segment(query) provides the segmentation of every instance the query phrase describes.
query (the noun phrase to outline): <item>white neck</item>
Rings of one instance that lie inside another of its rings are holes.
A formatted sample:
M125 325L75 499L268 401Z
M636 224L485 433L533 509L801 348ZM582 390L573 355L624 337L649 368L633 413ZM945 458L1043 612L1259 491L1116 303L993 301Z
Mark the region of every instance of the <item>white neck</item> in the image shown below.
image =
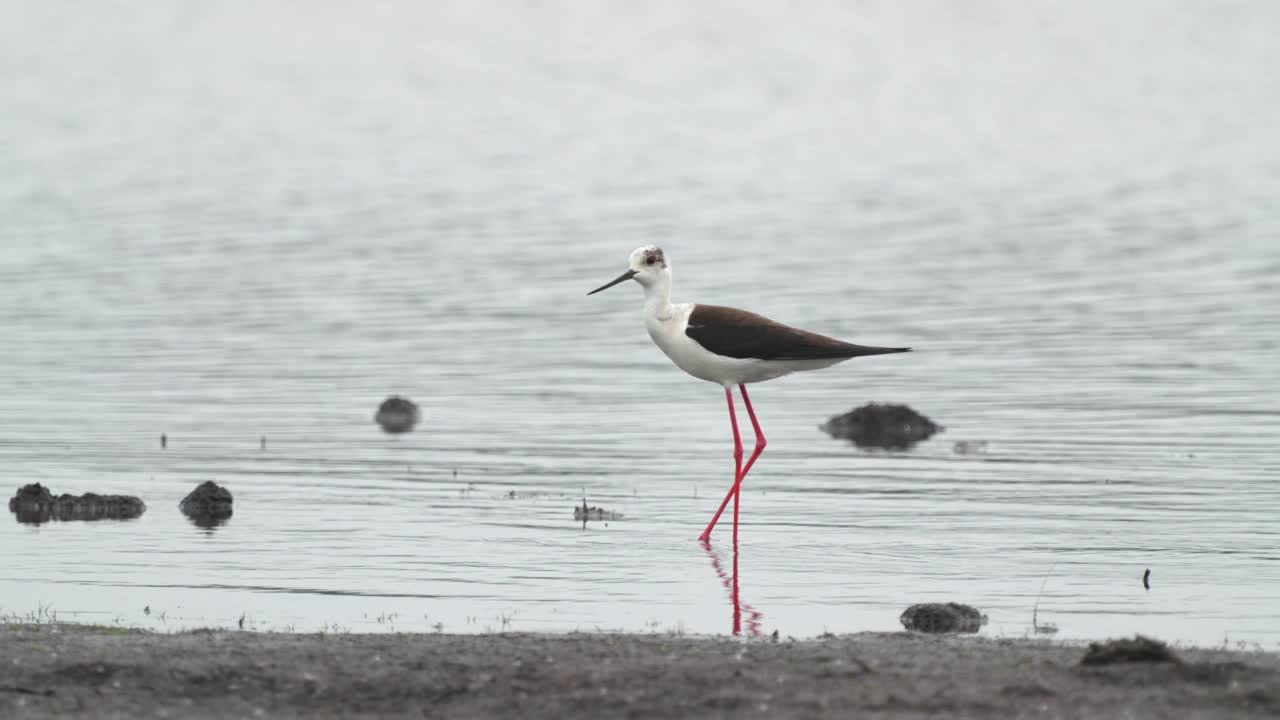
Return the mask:
M643 286L645 294L645 314L660 320L667 320L672 316L673 308L670 298L671 284L671 276L670 269L666 269L658 275L652 283Z

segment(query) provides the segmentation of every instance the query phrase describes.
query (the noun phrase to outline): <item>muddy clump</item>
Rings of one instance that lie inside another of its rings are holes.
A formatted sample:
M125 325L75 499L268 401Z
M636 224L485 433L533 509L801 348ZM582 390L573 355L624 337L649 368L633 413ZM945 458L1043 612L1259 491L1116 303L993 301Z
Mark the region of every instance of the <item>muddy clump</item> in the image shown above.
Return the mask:
M391 434L405 433L411 431L420 420L420 412L418 406L410 400L397 396L388 397L379 407L374 419L384 432Z
M574 511L574 520L583 522L590 521L608 521L621 519L624 515L595 506L588 506L585 499L582 505L575 506Z
M900 621L907 630L934 634L955 633L976 633L988 619L974 607L957 603L926 603L909 606L900 616Z
M899 450L908 448L945 429L906 405L894 404L868 403L847 413L832 417L819 427L835 438L850 440L855 446L862 448Z
M1168 663L1181 664L1181 660L1164 643L1136 634L1132 639L1122 639L1090 644L1079 664L1089 666L1097 666L1124 663Z
M140 517L146 509L145 503L137 497L122 495L104 495L89 493L77 496L66 494L55 496L49 489L38 483L24 485L9 501L9 508L19 522L37 524L52 520L65 521L89 521L109 519L124 520Z
M233 498L229 490L211 481L206 481L199 485L181 501L179 507L182 513L199 527L211 527L225 523L233 515Z

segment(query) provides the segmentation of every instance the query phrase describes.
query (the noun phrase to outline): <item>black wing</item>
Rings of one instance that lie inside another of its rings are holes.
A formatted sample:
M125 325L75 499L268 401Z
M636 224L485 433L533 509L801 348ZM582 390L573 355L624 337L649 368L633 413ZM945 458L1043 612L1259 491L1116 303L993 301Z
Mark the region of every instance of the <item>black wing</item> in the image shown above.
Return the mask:
M911 349L863 346L844 342L833 338L787 326L754 313L727 307L697 304L690 313L686 335L710 352L723 356L742 359L781 360L801 360L834 359L904 352Z

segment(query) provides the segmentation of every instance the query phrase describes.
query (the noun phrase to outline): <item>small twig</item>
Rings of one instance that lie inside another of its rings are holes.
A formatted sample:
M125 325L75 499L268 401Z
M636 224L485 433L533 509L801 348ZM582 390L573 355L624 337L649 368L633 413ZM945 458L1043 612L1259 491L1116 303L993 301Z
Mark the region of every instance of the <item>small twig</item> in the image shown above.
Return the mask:
M1038 614L1038 606L1049 577L1056 564L1056 560L1051 566L1044 576L1033 607L1033 628L1040 627L1037 620Z
M56 693L51 689L47 689L43 691L38 691L23 687L13 686L0 686L0 692L10 692L19 694L51 697Z

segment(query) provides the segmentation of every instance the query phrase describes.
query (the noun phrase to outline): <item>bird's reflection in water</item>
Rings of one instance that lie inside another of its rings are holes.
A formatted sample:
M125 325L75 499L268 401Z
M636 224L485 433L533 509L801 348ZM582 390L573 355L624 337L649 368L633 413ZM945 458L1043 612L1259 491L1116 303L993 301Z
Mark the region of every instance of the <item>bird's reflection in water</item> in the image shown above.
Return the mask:
M718 552L712 548L709 541L703 539L700 543L710 559L714 570L729 594L732 610L732 634L739 635L743 632L743 616L748 636L757 637L761 635L762 613L740 599L739 580L739 555L737 538L734 537L732 548L732 573L727 575Z

